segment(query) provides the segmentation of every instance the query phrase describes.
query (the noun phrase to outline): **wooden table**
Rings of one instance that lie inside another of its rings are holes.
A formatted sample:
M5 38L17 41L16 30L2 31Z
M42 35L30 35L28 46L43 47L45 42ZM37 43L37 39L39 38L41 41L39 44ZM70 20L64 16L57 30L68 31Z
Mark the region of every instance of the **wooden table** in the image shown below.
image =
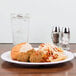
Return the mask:
M23 66L11 63L6 62L2 60L1 59L0 57L0 76L76 76L76 58L70 62L69 62L62 64L55 65L43 66L31 67L33 66L29 67L31 66ZM11 50L12 46L12 44L0 44L0 55L4 52L5 52L9 50ZM76 52L76 44L70 44L71 50L69 51L73 52ZM40 44L31 44L35 47L36 47Z

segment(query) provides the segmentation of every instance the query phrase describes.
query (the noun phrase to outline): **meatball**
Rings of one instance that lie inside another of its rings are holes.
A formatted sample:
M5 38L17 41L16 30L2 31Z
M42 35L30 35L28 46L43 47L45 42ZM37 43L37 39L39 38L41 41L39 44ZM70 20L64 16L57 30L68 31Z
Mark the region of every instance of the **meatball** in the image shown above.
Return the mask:
M20 44L19 44L13 47L11 51L11 57L13 60L17 60L17 57L20 51L21 46L27 43L22 43Z
M30 50L26 52L21 52L18 54L17 59L18 61L27 62L29 61L30 55L33 55L31 54L35 52L34 48L33 50Z
M35 53L31 54L29 61L32 62L42 62L43 58L42 55L43 57L43 52L41 51L36 52L38 51L34 52Z
M22 53L18 53L17 58L18 61L26 62L30 59L27 58L29 58L27 53L21 52Z
M22 43L20 44L19 44L13 47L11 51L11 57L13 60L24 61L28 61L29 60L29 56L35 51L32 46L28 43Z

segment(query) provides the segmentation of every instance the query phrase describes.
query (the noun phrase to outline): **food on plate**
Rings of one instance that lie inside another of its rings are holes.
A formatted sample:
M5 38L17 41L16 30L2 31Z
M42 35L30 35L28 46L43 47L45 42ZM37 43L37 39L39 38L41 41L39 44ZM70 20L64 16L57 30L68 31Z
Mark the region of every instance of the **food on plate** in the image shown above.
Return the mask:
M43 56L42 58L43 52L38 50L39 51L37 51L30 55L30 62L42 62Z
M11 57L13 60L24 61L29 61L29 56L34 52L35 52L34 48L28 43L21 43L17 45L12 48L11 53Z
M63 60L67 58L64 54L64 51L60 48L56 47L58 46L52 45L49 43L42 43L44 44L40 44L39 49L40 50L44 52L44 54L43 58L48 62L53 62Z
M20 52L17 57L18 62L19 61L28 62L31 54L36 51L33 49L31 50L30 50L26 52Z
M38 49L37 50L32 47L31 44L27 43L22 43L20 44L19 44L13 47L11 52L11 56L13 60L21 61L26 62L54 62L63 60L67 58L64 54L64 51L60 48L56 47L58 46L52 45L49 43L44 43L40 44Z
M42 43L44 44L40 44L39 48L40 50L45 52L45 56L44 57L47 61L52 62L58 61L66 59L66 55L65 57L64 52L61 48L56 47L58 46L52 45L49 43Z

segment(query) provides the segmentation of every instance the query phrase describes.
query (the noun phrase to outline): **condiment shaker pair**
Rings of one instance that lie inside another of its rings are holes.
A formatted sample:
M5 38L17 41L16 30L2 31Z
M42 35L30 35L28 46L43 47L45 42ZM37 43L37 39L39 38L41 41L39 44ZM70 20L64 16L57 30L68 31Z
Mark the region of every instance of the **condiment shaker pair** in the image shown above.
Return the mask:
M65 50L69 50L70 48L69 44L70 38L70 31L69 27L62 27L61 30L59 26L53 26L52 31L52 40L53 44L55 44L57 46L61 47Z

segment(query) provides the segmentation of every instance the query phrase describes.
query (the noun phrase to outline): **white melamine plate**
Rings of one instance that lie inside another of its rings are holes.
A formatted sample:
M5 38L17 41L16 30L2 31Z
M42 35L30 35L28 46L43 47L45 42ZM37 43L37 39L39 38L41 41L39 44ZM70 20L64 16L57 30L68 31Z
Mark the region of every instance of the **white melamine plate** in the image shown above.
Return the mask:
M64 63L72 60L73 58L74 60L74 56L73 53L72 53L68 51L64 51L64 53L67 57L67 59L55 62L45 62L37 63L27 62L23 62L12 60L10 55L11 51L8 51L6 52L1 55L1 59L8 62L17 64L26 65L47 65L51 64L49 65L55 64Z

